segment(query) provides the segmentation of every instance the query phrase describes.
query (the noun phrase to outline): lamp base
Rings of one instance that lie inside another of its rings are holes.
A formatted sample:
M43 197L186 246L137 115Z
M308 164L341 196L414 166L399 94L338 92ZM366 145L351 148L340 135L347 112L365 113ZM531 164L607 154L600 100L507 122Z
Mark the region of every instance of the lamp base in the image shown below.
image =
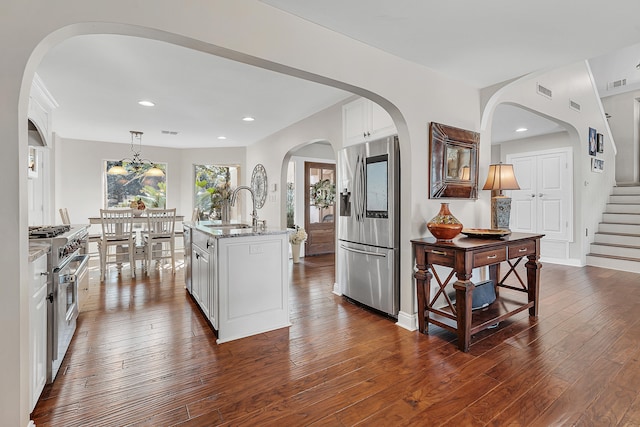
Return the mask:
M509 229L509 225L511 206L511 198L504 196L494 196L491 200L491 229Z

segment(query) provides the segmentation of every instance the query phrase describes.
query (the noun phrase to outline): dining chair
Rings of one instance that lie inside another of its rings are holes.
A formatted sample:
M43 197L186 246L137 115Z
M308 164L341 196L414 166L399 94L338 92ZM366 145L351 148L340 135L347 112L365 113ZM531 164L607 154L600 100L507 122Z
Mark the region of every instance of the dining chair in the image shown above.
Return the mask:
M136 250L135 236L133 228L133 209L100 209L101 222L102 226L102 235L100 245L101 281L105 280L106 270L107 264L117 264L120 273L122 262L128 258L132 277L135 277L135 248Z
M146 270L148 276L153 259L159 262L161 259L171 259L172 273L175 273L175 224L176 208L166 209L150 208L146 210L147 222L147 229L144 233L144 239L145 253L147 257Z

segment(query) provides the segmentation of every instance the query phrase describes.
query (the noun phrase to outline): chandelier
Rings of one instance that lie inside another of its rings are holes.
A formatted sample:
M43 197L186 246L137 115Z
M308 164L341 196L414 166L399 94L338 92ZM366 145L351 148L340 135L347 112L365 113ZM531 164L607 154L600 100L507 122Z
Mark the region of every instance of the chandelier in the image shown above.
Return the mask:
M131 135L131 144L130 149L132 153L132 157L123 159L118 162L107 171L107 174L112 175L127 175L131 173L139 174L139 173L144 171L144 176L164 176L164 171L157 167L157 165L141 157L141 141L143 132L139 131L130 131Z

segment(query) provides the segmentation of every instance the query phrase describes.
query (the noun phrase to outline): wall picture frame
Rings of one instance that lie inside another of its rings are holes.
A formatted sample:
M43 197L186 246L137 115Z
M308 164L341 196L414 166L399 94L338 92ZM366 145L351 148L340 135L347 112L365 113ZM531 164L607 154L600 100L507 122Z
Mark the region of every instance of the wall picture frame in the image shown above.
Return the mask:
M592 172L598 173L602 173L604 170L604 159L592 158L592 163L591 168Z
M599 153L603 153L603 149L604 139L603 134L599 133L597 133L597 152Z
M478 199L478 149L480 137L480 133L432 122L429 127L430 164L429 175L429 199L447 198Z
M38 177L38 173L39 169L38 164L38 150L34 147L29 146L28 155L28 178L32 179Z
M589 155L594 156L596 155L597 149L597 133L596 129L592 128L589 128L589 136L588 145Z

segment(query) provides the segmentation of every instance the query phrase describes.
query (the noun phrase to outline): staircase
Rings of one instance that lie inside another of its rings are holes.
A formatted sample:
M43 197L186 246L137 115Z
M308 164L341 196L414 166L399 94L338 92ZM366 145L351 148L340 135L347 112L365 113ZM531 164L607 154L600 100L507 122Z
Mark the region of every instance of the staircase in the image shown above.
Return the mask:
M640 273L640 184L615 186L603 215L603 221L599 224L599 228L595 235L594 241L591 245L590 252L586 257L587 265Z

